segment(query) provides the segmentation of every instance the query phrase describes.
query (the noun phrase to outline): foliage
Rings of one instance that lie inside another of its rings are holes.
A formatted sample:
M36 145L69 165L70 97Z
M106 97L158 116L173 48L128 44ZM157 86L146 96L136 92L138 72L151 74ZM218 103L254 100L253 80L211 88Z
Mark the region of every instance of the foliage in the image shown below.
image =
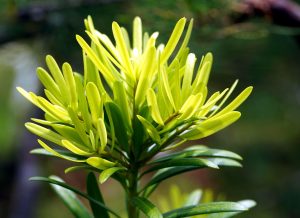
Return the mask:
M42 149L34 149L32 153L54 156L68 160L74 163L66 172L83 169L99 173L99 182L104 183L107 179L112 178L119 182L125 190L128 216L132 218L139 217L140 211L148 217L186 217L200 214L223 213L238 213L248 209L244 204L229 202L217 202L205 204L194 204L163 213L148 199L151 193L158 187L159 183L177 174L203 168L212 168L217 169L221 166L240 166L241 156L228 151L213 149L197 144L182 150L176 150L186 142L197 140L211 135L235 122L241 115L236 109L251 93L253 87L248 87L229 103L224 106L237 84L237 80L231 87L221 92L216 92L209 96L207 85L213 60L212 54L209 53L202 57L198 67L196 67L196 57L187 46L192 31L193 19L187 25L185 17L178 21L167 43L156 46L158 32L151 33L143 32L141 19L137 17L133 20L132 42L126 29L113 22L112 27L115 44L104 34L95 29L91 17L85 20L86 32L91 44L77 34L76 38L82 49L84 69L83 76L73 71L69 63L63 63L61 70L52 56L48 55L45 60L50 72L42 68L37 68L37 74L44 87L45 98L18 87L18 91L26 98L45 112L45 119L35 119L25 124L27 129L48 142L38 139ZM119 217L117 213L106 207L99 189L92 173L87 176L87 195L71 187L56 177L44 178L32 178L55 184L54 188L76 217L90 217L72 193L74 192L90 200L92 211L95 217L105 213ZM153 173L151 179L141 186L139 182L144 176ZM170 152L163 156L158 154L166 151Z

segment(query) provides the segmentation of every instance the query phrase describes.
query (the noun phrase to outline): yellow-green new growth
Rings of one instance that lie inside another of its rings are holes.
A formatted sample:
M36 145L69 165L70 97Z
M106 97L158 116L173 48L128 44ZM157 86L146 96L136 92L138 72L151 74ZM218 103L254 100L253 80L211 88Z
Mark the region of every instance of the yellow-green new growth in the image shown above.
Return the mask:
M88 167L93 167L103 172L101 179L102 183L116 171L128 169L132 161L146 162L159 152L176 147L188 140L196 140L210 135L224 128L234 122L240 117L240 113L234 110L251 94L252 87L247 88L226 106L222 107L235 87L236 81L230 89L214 93L208 98L208 90L207 85L213 61L212 53L204 55L197 67L197 59L195 54L189 52L187 45L191 34L193 20L189 21L185 35L186 18L179 19L167 43L157 45L158 32L149 35L143 32L141 19L137 17L133 22L133 31L132 40L125 28L113 21L112 28L114 38L113 42L104 34L95 29L90 16L85 21L87 35L90 39L89 44L80 36L75 36L82 49L84 69L83 75L74 72L68 63L63 63L62 71L52 56L46 56L46 62L49 72L42 68L37 68L37 75L44 86L45 98L38 96L19 87L18 91L31 102L45 112L44 120L35 119L25 125L27 129L41 138L60 146L67 151L56 150L41 140L37 141L46 151L55 156L83 164Z

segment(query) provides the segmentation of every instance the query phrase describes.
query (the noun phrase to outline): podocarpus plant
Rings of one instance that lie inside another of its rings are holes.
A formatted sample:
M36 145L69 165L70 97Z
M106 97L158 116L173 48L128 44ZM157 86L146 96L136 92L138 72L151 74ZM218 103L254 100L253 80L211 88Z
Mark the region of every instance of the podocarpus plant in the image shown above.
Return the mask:
M126 30L113 21L112 27L114 43L104 34L95 29L91 17L85 20L86 32L91 42L87 43L82 37L77 35L76 38L83 51L83 75L73 71L69 63L64 63L61 69L51 55L45 58L50 74L43 68L37 68L37 74L44 87L45 98L19 88L19 92L35 105L45 112L45 119L35 119L25 124L26 128L39 137L38 143L43 147L32 151L32 153L60 157L75 164L64 171L84 170L89 172L87 178L87 194L68 185L56 176L30 178L50 183L76 217L93 217L76 197L74 193L81 195L89 200L94 218L115 216L120 217L117 212L105 206L98 184L103 183L110 177L120 183L126 194L127 213L129 218L137 218L142 213L151 218L160 218L188 217L203 214L210 214L205 217L228 217L253 207L253 201L199 203L199 192L194 192L183 202L182 207L162 213L148 198L161 182L173 176L189 171L205 168L217 169L221 166L240 166L241 157L233 152L215 149L196 144L180 149L185 142L197 140L211 135L233 123L240 117L240 113L234 110L251 94L252 87L248 87L229 103L224 106L237 84L237 80L230 88L209 95L207 85L213 59L211 52L203 56L197 67L195 54L191 53L187 45L192 31L193 19L188 23L185 34L186 19L182 18L177 23L167 43L156 46L157 32L151 34L143 33L141 19L137 17L133 20L132 43ZM142 186L140 181L146 175L152 175ZM100 175L98 181L94 174Z

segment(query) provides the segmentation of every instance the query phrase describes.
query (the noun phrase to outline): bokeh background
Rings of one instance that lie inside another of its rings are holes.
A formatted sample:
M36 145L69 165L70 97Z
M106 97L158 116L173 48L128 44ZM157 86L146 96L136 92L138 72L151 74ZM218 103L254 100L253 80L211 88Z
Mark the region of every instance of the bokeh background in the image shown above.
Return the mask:
M160 31L159 42L165 42L177 20L182 17L194 18L195 22L190 48L198 57L210 51L214 53L214 63L209 84L210 93L228 87L238 78L240 81L236 93L249 85L254 85L254 92L240 109L243 115L239 121L227 129L200 142L217 148L231 150L238 153L244 157L243 168L239 169L233 168L218 170L206 170L171 179L185 192L200 187L206 190L214 190L214 197L222 196L228 200L253 199L259 204L251 211L238 217L277 218L300 218L300 60L300 0L281 0L85 0L0 0L0 217L19 218L67 218L72 216L47 185L28 181L29 176L57 174L73 185L84 190L84 173L63 174L63 169L68 165L63 161L29 155L29 150L38 146L34 136L26 132L23 124L32 117L42 116L41 112L35 109L17 93L15 87L21 86L30 91L42 92L34 71L37 66L44 66L44 56L51 53L61 64L65 61L71 63L78 72L82 71L81 50L75 39L75 34L84 35L83 19L92 14L96 28L111 37L111 22L115 20L129 29L134 16L142 17L144 29L150 32ZM109 182L102 186L107 202L123 210L124 206L120 200L123 193L115 183ZM159 194L168 193L168 183L164 183Z

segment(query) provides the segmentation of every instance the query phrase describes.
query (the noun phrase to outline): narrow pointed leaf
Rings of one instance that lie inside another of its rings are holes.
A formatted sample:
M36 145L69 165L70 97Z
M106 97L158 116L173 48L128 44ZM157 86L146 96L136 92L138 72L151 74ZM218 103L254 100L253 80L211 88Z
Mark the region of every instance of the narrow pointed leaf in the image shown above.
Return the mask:
M119 81L116 81L113 85L114 101L119 107L124 117L124 121L126 121L126 126L129 127L130 127L130 123L131 119L129 111L129 106L127 97L126 92L124 85L124 83Z
M151 218L163 218L162 214L161 213L157 207L155 205L145 198L139 197L137 197L133 199L132 203L140 209L146 216L146 217Z
M142 22L140 18L139 17L135 17L134 21L133 22L133 48L137 49L138 53L141 54L142 52L142 42L143 44L142 39L143 41L142 36Z
M159 124L162 125L164 125L164 123L161 116L159 109L155 92L150 88L147 93L147 101L150 108L151 115L154 121Z
M65 103L69 102L69 94L67 88L66 83L64 79L63 75L58 65L54 59L51 55L47 55L46 58L46 62L49 69L55 81L59 88L61 95L64 100Z
M119 50L123 65L124 65L127 71L127 74L130 75L131 78L134 79L133 71L131 62L130 61L129 54L127 48L126 43L123 36L120 26L115 22L113 22L112 27L114 37L116 41L117 47L118 45Z
M93 198L105 205L97 180L94 174L95 173L90 172L87 176L86 186L87 192L88 195ZM96 204L92 201L89 201L91 208L93 212L94 217L109 218L109 216L108 211L104 208Z
M51 130L34 123L28 122L25 125L26 128L31 132L38 136L54 143L62 146L61 140L65 139L60 135Z
M89 146L90 148L90 143L89 138L86 133L85 128L85 124L78 118L78 114L70 107L68 107L68 111L69 115L73 122L76 130L83 142L84 142L85 146Z
M116 131L115 130L115 134L118 140L120 147L127 151L129 150L129 144L128 139L127 132L123 116L122 117L122 113L120 109L115 103L111 102L108 102L104 105L106 105L106 107L110 112L113 125Z
M33 181L39 181L48 183L57 185L67 189L89 200L108 211L116 217L118 218L122 218L119 215L109 208L107 207L102 203L98 201L94 198L78 190L77 189L70 186L63 182L58 181L54 179L43 177L32 177L28 180Z
M212 95L210 97L206 102L200 109L199 113L196 114L200 117L202 117L206 116L209 111L211 111L212 108L216 106L215 104L225 95L228 90L228 89L229 88L225 89L222 93L216 92Z
M163 214L163 218L179 218L192 216L204 214L218 213L223 212L240 212L248 210L241 204L233 202L212 202L214 203L209 203L201 204L196 206L192 206L176 209Z
M168 59L171 55L177 45L180 38L184 29L185 24L186 22L186 18L181 18L177 23L174 28L172 33L169 39L169 40L166 45L161 56L161 62L162 64L168 60Z
M105 150L104 149L107 143L107 133L104 121L103 119L99 118L97 124L97 131L100 138L101 150L101 152Z
M39 79L47 90L48 90L60 101L62 101L62 98L61 93L58 86L51 76L49 74L47 71L40 67L38 68L37 69L37 75Z
M200 168L193 166L182 166L180 167L172 167L163 169L158 171L147 184L144 188L144 189L151 186L155 184L157 184L169 178L182 173L198 169Z
M84 40L83 38L77 35L76 38L78 42L84 51L95 65L102 74L109 85L111 86L112 84L115 80L116 79L112 73L107 68L99 59L97 55Z
M74 162L85 162L85 159L75 158L71 156L71 157L60 153L60 152L53 149L47 145L47 144L40 140L38 140L38 143L47 151L57 157L61 157L60 158L68 160Z
M185 70L183 79L182 84L182 102L184 102L191 93L192 80L193 76L194 68L196 60L196 58L195 54L191 53L190 53L187 58L185 66Z
M50 152L49 149L41 148L37 148L32 150L31 149L30 154L46 155L45 156L55 157L59 156L56 154L58 154L64 158L64 159L71 158L71 161L78 162L85 162L85 158L70 152L66 150L52 149L52 147ZM44 143L43 143L44 145L46 144ZM49 147L48 145L47 147Z
M202 100L202 95L203 94L199 93L196 95L190 95L189 97L184 104L180 110L179 113L181 113L181 114L178 119L183 120L185 120L191 118L196 112L198 110Z
M57 99L58 98L54 96L49 90L45 89L44 90L45 96L47 97L52 104L60 106L60 107L64 107L63 102Z
M188 28L186 32L186 34L182 42L182 44L176 56L176 58L181 58L184 53L184 52L186 49L191 35L193 26L193 21L195 20L191 19L189 23Z
M73 192L65 188L55 184L51 184L51 186L56 193L63 201L68 208L76 218L92 218L88 211L76 196ZM63 180L56 176L52 176L48 178L50 178L59 182L64 182Z
M89 156L93 154L95 152L89 152L91 151L84 150L78 147L73 143L67 140L62 140L62 143L65 148L78 155L87 156Z
M164 68L162 66L159 71L161 72L158 72L160 76L159 77L160 82L159 85L160 85L159 88L163 90L165 101L166 103L171 104L171 105L175 111L176 108L173 97L171 93L170 85L168 80L168 76Z
M78 109L81 113L82 117L84 121L84 125L86 130L89 131L92 127L92 122L90 114L88 109L88 105L85 94L85 90L84 90L82 82L79 76L75 76L75 80L77 93L78 99Z
M88 82L86 86L86 94L88 102L92 117L93 124L96 125L96 124L98 120L101 116L100 112L100 108L102 105L100 94L97 87L94 83L90 82Z
M99 180L102 185L107 179L108 179L115 173L118 171L123 170L125 170L125 168L121 167L113 167L102 171L99 176Z
M232 217L244 211L240 211L238 212L234 212L218 213L209 214L208 213L207 218L227 218ZM236 202L242 205L246 208L249 209L255 206L256 204L256 202L252 200L244 200Z
M159 143L161 142L161 139L158 132L152 124L147 120L146 119L139 115L137 115L138 118L143 125L146 130L151 138L156 142Z
M216 113L218 112L216 111L220 111L219 110L227 100L230 96L236 87L238 83L238 80L235 80L235 81L232 85L227 93L220 103L221 104L217 105L216 109L214 109L212 113L208 116L211 117Z
M154 61L156 57L155 58L156 52L155 47L153 46L148 49L144 55L146 55L143 60L144 63L143 63L140 75L137 86L135 98L136 106L138 109L144 103L145 97L146 94L148 89L151 85L154 69L154 66L156 62Z
M90 165L96 168L102 170L106 170L104 169L110 168L114 166L115 166L116 163L110 161L103 158L97 157L91 157L87 159L86 162Z
M42 110L50 115L56 119L59 120L66 122L69 122L70 120L66 111L65 108L59 107L61 106L51 104L49 101L42 97L38 96L36 98L37 103L38 101L39 106Z
M132 138L133 142L133 150L135 157L138 157L141 152L145 149L146 149L143 145L144 140L146 139L147 135L146 131L141 122L138 118L139 117L135 116L132 123L133 123L133 134ZM140 110L139 115L143 117L147 117L149 113L149 108L146 106L145 106Z
M248 87L239 94L234 100L218 113L214 116L220 116L234 110L241 104L246 100L251 93L253 89L253 87L251 86L249 87Z
M68 93L70 97L70 105L75 109L77 109L78 103L77 96L76 85L73 73L71 66L67 63L64 63L62 68L65 80L67 85Z
M93 170L93 168L87 165L78 165L80 166L75 166L69 167L64 170L65 174L70 173L75 171L84 170Z
M72 126L56 123L51 123L50 126L57 132L66 139L70 141L73 141L77 143L75 144L80 144L80 147L84 147L83 144L84 144L82 140L75 129L76 128L70 127ZM37 122L39 121L35 120L33 121Z
M169 154L163 157L158 158L150 162L150 164L152 163L156 163L163 162L169 160L181 158L201 157L206 158L210 158L217 157L230 159L237 160L242 160L242 157L237 154L230 151L223 150L217 149L211 149L205 146L200 145L196 145L191 147L190 147L182 151L177 152Z
M208 120L201 123L195 128L186 133L183 134L179 137L190 140L194 140L206 137L226 127L234 122L239 118L241 114L239 112L233 111L231 112L227 112L229 113L216 117L218 118L212 119L208 119Z
M238 167L242 167L242 166L238 161L230 159L224 158L207 158L207 160L212 162L218 166L223 166Z
M211 53L207 53L209 54L206 54L201 63L198 70L197 75L192 85L192 92L193 94L198 93L203 93L203 92L207 86L208 81L210 74L213 58Z
M174 159L162 162L163 163L159 163L152 167L151 167L142 174L144 174L157 170L165 168L173 167L190 166L196 167L200 168L209 167L213 168L218 169L218 165L213 162L209 160L197 158L177 158L179 159Z

